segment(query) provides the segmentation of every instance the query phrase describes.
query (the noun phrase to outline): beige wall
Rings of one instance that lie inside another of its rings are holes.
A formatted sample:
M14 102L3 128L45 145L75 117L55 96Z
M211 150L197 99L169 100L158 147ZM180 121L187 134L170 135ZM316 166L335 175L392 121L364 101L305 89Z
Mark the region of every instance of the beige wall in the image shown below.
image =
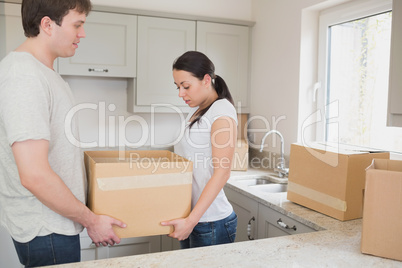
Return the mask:
M316 35L318 30L317 18L321 9L338 4L343 1L335 0L253 0L253 20L257 22L253 29L252 48L251 93L251 111L250 116L261 116L267 119L267 123L260 120L255 120L250 123L250 129L259 129L250 135L251 142L259 147L264 132L271 129L277 129L283 134L285 141L285 155L289 155L290 144L300 139L301 125L305 120L315 109L311 104L306 104L312 100L312 88L316 81L317 61L316 53L317 49L317 39ZM278 152L279 144L272 144L268 139L265 144L271 147L275 147L273 151ZM306 130L309 139L313 139L315 132L308 128Z

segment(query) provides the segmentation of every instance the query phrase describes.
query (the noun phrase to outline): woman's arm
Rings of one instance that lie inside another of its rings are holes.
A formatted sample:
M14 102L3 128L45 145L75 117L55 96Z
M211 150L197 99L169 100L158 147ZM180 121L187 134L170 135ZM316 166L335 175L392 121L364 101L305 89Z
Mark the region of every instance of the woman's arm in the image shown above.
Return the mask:
M212 124L211 131L212 156L213 170L213 174L211 178L204 188L198 201L188 217L160 223L165 226L174 225L174 232L168 236L181 240L188 238L188 237L199 220L215 199L220 191L225 185L230 176L232 160L237 137L237 127L234 119L227 117L220 117Z

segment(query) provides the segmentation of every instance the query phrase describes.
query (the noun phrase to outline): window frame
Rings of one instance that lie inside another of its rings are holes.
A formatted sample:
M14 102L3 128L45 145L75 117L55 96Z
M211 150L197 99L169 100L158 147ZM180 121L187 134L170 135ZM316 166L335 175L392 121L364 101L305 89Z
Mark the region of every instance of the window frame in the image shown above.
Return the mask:
M327 109L328 83L327 79L328 65L327 58L328 60L328 44L329 40L328 29L331 26L366 17L392 10L392 0L357 0L359 1L354 1L343 4L321 11L319 15L318 46L318 71L317 75L319 87L317 89L317 98L316 107L317 111L321 111L321 119L316 125L316 140L318 141L325 142L326 138L326 120L328 111Z

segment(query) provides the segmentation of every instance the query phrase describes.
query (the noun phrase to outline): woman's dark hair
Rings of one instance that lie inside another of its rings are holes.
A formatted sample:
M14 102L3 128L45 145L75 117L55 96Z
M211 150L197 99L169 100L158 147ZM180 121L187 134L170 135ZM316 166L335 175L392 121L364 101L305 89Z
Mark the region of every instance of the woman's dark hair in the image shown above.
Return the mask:
M87 16L92 8L90 0L23 0L21 8L22 21L25 37L34 37L38 35L40 30L39 29L40 24L43 17L48 16L52 20L58 25L61 26L62 21L65 15L67 15L70 10L75 10L80 13L85 13Z
M194 51L188 51L175 60L173 64L173 70L180 70L188 72L200 80L203 80L205 75L208 74L211 78L211 82L212 86L218 95L217 99L226 99L234 105L234 102L227 85L223 79L219 76L215 74L215 67L211 60L204 54L200 52ZM207 107L199 111L198 111L197 115L190 124L189 127L191 128L193 124L199 121L202 116L206 113L213 103Z

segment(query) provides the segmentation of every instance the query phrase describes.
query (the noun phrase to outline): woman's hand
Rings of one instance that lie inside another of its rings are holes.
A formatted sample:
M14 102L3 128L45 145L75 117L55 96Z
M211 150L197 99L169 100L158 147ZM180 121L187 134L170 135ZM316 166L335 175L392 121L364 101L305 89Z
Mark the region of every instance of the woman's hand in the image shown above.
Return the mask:
M186 218L182 218L169 221L161 222L161 225L166 226L172 226L174 227L174 231L170 234L167 236L178 239L180 241L187 239L191 233L197 222L192 222L188 217Z

